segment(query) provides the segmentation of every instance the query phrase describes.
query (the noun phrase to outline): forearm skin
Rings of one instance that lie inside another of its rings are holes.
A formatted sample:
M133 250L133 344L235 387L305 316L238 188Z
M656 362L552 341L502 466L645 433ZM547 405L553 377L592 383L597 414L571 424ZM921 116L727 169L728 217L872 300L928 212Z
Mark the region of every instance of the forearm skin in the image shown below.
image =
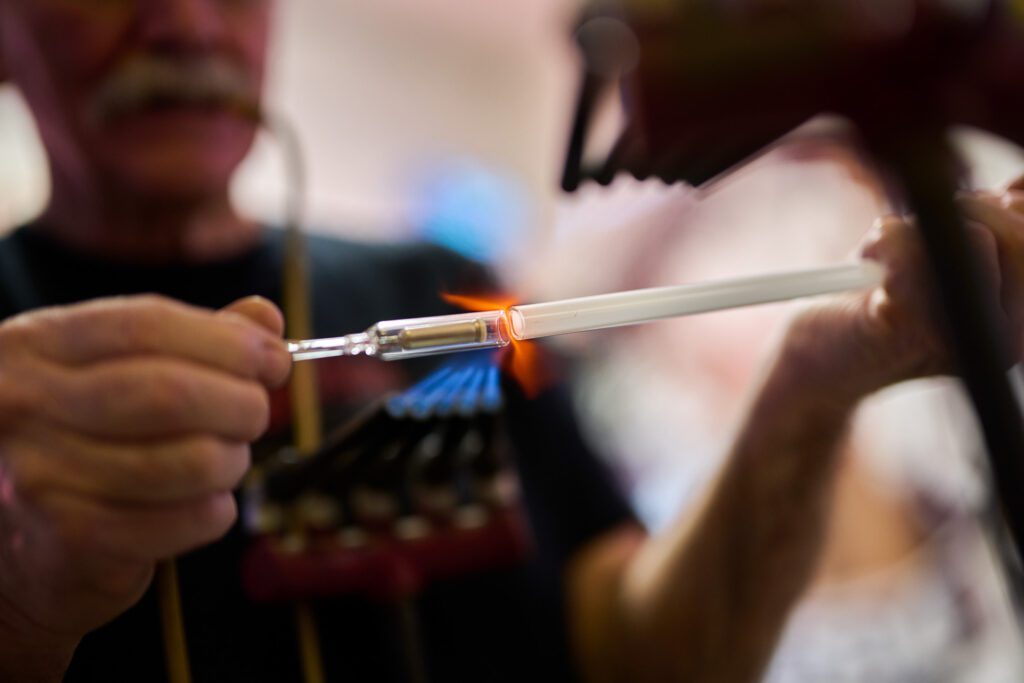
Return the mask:
M808 313L790 328L779 353L749 407L726 464L704 501L666 533L645 543L622 563L621 574L606 573L606 592L612 594L602 652L584 656L584 671L596 683L624 681L698 683L747 683L758 680L773 651L789 612L813 576L823 544L834 481L850 417L863 397L916 371L877 351L867 329L849 316L838 326L831 311L820 314Z

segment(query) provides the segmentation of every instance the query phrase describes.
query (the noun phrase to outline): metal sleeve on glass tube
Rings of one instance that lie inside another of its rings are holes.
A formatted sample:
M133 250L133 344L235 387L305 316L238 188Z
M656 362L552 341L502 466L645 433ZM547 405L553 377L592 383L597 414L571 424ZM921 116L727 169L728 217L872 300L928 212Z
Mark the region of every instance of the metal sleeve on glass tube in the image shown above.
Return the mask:
M378 322L364 332L340 337L289 342L288 349L295 361L353 355L375 356L385 360L394 360L463 351L498 348L507 346L511 340L505 311L491 311Z

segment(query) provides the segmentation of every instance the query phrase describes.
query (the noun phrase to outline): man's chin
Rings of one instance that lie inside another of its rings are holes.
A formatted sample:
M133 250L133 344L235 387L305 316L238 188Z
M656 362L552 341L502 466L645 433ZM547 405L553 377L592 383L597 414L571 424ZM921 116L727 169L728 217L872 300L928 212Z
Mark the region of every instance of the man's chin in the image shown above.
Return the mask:
M124 190L133 194L136 199L147 198L158 200L164 198L169 200L208 196L223 192L227 188L238 162L233 160L184 155L176 155L171 157L134 159L131 164L120 164L109 174Z
M221 131L221 135L170 135L139 140L123 138L108 146L103 157L108 170L125 188L143 195L157 198L164 196L169 199L208 195L224 191L236 169L251 148L255 130L238 127Z
M135 169L118 173L119 183L124 189L132 194L134 199L146 199L158 202L173 202L201 200L223 193L229 185L233 169L204 167L198 164L186 165L173 164L162 167L150 167L143 169Z

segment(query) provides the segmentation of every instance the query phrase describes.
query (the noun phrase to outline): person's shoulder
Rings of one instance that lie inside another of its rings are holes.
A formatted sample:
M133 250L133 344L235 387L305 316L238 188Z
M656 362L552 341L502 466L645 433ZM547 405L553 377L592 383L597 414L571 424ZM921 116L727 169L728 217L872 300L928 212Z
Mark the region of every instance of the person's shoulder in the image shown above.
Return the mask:
M308 251L314 265L325 267L342 265L347 267L383 269L400 273L408 273L438 271L456 271L470 269L482 271L486 269L483 265L435 243L420 241L389 242L383 241L363 241L323 234L311 234L306 238Z
M317 299L324 302L335 297L345 301L347 310L369 322L382 319L453 313L452 307L444 302L442 293L481 293L495 290L494 281L486 267L447 248L429 242L384 242L362 241L320 234L310 234L306 240L311 280Z

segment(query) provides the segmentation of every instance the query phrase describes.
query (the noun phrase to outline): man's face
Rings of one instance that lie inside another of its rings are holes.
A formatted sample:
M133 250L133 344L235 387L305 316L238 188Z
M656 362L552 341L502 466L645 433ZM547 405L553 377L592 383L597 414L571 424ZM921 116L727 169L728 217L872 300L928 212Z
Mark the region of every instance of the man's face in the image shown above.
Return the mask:
M252 118L260 97L272 0L0 0L0 60L24 95L36 119L55 174L75 186L90 188L96 180L149 196L170 199L207 195L223 189L250 147L256 130Z

